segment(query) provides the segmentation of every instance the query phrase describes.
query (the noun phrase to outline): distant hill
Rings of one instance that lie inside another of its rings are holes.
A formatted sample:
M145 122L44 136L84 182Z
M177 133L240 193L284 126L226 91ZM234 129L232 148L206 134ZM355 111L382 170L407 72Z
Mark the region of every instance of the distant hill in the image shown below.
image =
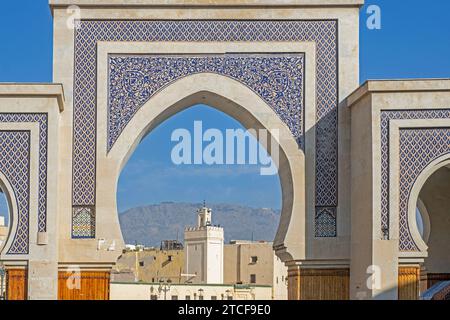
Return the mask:
M197 216L196 211L203 205L199 203L178 203L167 202L163 203L134 208L121 213L119 216L120 223L125 242L133 245L136 241L147 246L159 246L162 240L176 239L178 234L178 239L182 241L185 226L195 226L197 221ZM212 208L213 212L212 220L213 224L222 226L224 229L226 242L236 239L239 240L252 240L252 234L254 240L260 240L273 241L279 221L280 212L276 210L263 208L254 208L233 204L208 204L207 206Z

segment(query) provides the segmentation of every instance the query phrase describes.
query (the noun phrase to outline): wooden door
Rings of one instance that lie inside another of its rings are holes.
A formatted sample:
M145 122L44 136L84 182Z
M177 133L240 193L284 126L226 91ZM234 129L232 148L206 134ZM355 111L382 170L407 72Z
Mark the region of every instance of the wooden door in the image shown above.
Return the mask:
M27 283L28 285L27 269L8 269L7 272L6 283L7 281L6 288L7 300L27 300Z
M83 271L77 275L69 272L59 272L58 281L58 300L109 300L109 292L110 272L96 271Z
M398 300L416 300L419 298L420 268L418 267L400 267L398 277Z

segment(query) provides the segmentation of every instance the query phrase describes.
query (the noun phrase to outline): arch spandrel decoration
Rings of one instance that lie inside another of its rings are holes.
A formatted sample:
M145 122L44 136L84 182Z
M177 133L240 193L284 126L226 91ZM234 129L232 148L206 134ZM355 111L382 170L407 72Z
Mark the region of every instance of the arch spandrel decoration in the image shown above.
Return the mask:
M256 93L271 106L283 121L287 124L300 147L303 149L304 143L304 54L239 54L188 56L122 56L114 55L109 57L108 134L108 151L111 149L120 134L139 108L143 106L152 96L162 88L177 80L190 75L200 73L214 73L226 76L244 84Z
M137 41L144 42L169 41L204 42L213 41L218 42L259 41L263 42L284 41L314 42L316 46L317 102L316 127L316 220L324 210L333 212L332 218L335 219L338 200L337 191L337 146L338 142L337 123L338 90L337 69L337 20L259 21L222 21L218 20L166 21L113 21L80 20L75 35L74 124L73 169L73 210L84 207L94 210L96 201L95 197L96 173L96 71L97 63L96 46L98 41ZM336 232L320 235L335 237Z
M419 251L418 245L414 242L408 220L408 203L412 189L417 178L427 166L434 160L446 154L450 154L450 128L400 128L399 154L400 158L399 169L400 177L399 220L400 224L399 227L400 237L399 250L405 252L415 252ZM417 110L386 110L381 112L381 221L382 231L389 230L389 226L390 214L389 209L390 197L389 174L390 170L389 143L389 130L391 121L396 120L437 119L450 119L450 109L419 109Z

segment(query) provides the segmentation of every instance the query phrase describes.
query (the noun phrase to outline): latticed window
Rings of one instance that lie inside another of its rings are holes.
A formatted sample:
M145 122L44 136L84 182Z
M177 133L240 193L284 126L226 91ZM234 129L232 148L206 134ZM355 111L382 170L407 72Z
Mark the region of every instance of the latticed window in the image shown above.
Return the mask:
M336 237L337 233L336 226L336 216L333 210L325 208L318 212L315 218L315 237Z
M85 206L81 207L73 207L72 232L72 238L95 238L95 211L94 207L88 207Z

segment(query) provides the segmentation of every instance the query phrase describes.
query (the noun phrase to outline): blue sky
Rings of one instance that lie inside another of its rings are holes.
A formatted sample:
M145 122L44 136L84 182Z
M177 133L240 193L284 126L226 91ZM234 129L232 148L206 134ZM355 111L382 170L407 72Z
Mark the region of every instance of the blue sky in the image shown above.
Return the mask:
M185 111L170 119L152 132L140 145L123 171L119 182L118 203L120 211L130 207L163 201L180 201L199 202L204 199L210 202L230 202L259 207L281 208L281 192L278 177L261 177L257 168L250 166L229 167L175 167L170 160L170 151L173 145L170 141L170 135L173 129L182 127L191 128L194 120L202 120L205 127L212 127L221 129L240 127L239 123L219 112L204 106L196 106ZM435 78L450 77L450 26L448 22L448 14L450 10L450 1L446 0L421 1L417 0L367 0L366 5L361 11L361 44L360 48L361 82L367 79L416 78ZM46 0L23 0L21 1L2 1L0 5L0 82L52 82L52 19ZM382 17L382 30L370 30L366 28L366 7L371 4L380 5ZM6 211L4 202L0 207L0 212Z

